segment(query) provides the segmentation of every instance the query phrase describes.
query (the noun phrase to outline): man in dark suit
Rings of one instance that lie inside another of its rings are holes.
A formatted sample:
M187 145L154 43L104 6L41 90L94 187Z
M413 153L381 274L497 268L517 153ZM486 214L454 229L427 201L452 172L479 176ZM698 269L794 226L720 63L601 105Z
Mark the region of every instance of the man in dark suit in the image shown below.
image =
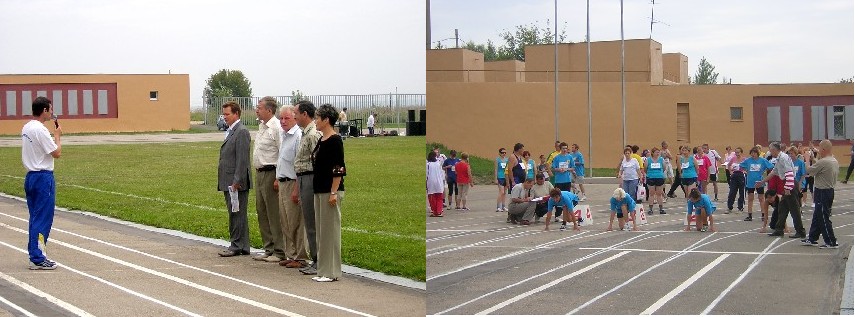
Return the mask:
M220 251L219 256L228 257L240 255L248 255L250 251L250 245L247 213L248 195L251 183L249 162L250 135L247 129L240 121L241 110L239 105L234 102L228 102L223 105L223 115L228 126L226 138L221 147L218 169L218 191L223 191L229 214L229 229L231 245L225 250ZM233 213L229 190L230 186L238 192L239 207L237 211Z

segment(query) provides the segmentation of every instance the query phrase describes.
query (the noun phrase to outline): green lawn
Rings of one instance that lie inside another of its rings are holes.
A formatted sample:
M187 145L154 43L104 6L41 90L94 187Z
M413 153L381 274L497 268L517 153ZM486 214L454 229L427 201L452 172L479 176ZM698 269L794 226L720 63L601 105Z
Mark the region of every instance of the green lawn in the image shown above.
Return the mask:
M217 166L220 142L193 143L65 146L62 158L56 161L57 205L78 210L83 210L147 225L178 230L202 236L228 240L228 216L222 193L216 191ZM419 208L424 201L424 177L412 177L425 173L419 162L420 144L426 140L421 137L350 138L345 143L345 159L348 166L348 175L345 179L346 193L342 208L342 256L345 263L363 268L418 280L425 281L425 224L423 214ZM0 148L0 191L23 197L23 177L26 173L20 162L20 148ZM261 247L253 194L249 202L250 235L254 247Z

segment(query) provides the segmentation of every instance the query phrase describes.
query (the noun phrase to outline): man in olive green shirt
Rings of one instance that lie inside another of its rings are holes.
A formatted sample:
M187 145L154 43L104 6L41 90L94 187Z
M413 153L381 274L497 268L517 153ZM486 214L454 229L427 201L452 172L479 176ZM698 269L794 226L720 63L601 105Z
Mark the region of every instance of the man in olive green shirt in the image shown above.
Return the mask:
M814 176L814 188L813 197L815 205L812 222L810 228L807 238L801 241L803 245L815 246L820 235L822 235L824 240L824 244L818 247L825 249L834 249L838 248L837 242L830 219L831 208L834 197L834 188L839 172L839 164L832 154L832 146L830 140L823 140L819 145L819 159L814 165L807 168L807 175Z
M312 258L313 262L311 266L301 269L301 272L308 275L316 274L317 270L317 248L313 183L313 166L311 160L312 152L321 136L320 132L315 128L314 118L316 109L313 103L309 101L300 101L296 106L296 118L297 124L302 130L302 136L294 163L297 179L298 186L295 186L295 194L299 191L299 202L301 206L303 214L304 226L310 254Z

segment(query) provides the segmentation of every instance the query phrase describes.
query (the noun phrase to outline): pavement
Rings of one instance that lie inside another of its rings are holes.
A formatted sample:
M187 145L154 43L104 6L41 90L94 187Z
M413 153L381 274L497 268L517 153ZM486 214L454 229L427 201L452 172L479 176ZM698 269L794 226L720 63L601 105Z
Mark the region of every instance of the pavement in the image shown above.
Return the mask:
M588 184L586 190L593 221L579 231L558 231L559 224L554 223L545 232L543 222L527 226L507 224L505 212L495 212L496 186L478 185L470 191L469 211L446 210L443 218L427 217L427 313L431 315L507 314L518 315L611 314L763 314L792 314L825 315L842 313L848 299L851 313L852 290L844 291L845 284L852 282L852 275L847 273L853 238L853 185L838 184L832 219L840 249L826 249L801 245L797 239L771 237L760 233L759 208L755 200L755 221L743 222L744 214L724 214L727 205L721 200L714 218L718 232L684 232L685 198L670 199L665 205L667 215L649 215L648 224L639 226L639 231L605 231L608 224L608 200L616 184ZM809 227L813 207L809 205L802 209L804 223ZM719 188L719 198L726 198L726 188Z
M425 316L425 283L385 275L349 266L343 267L345 277L334 283L318 283L294 269L287 269L276 264L254 261L248 256L221 258L217 254L228 242L115 220L89 213L58 208L46 252L51 259L59 263L59 268L53 271L32 271L28 269L27 246L28 211L24 199L0 194L0 300L0 316L178 316L267 316L271 315L304 316ZM223 137L223 132L189 134L105 135L63 136L63 145L220 141ZM0 138L0 146L20 146L20 138Z

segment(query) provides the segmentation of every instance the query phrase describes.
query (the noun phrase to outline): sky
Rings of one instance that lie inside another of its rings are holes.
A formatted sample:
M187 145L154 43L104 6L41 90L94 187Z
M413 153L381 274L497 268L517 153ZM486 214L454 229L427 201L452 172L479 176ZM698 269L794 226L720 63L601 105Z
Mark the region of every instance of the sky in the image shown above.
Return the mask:
M0 0L0 74L190 74L191 107L200 107L202 91L208 78L220 69L240 69L251 82L254 96L284 96L297 89L308 95L329 94L384 94L397 91L401 93L425 93L425 2L418 0L334 0L322 1L130 0Z
M701 57L705 57L722 77L730 78L734 84L764 83L800 83L833 82L853 76L855 29L853 0L798 1L786 0L728 0L714 1L692 0L655 0L655 7L650 0L624 0L624 39L650 38L651 6L654 14L653 39L662 44L664 53L679 52L689 57L689 76L695 74ZM431 0L431 23L432 41L454 37L454 28L458 29L461 40L483 43L490 39L495 43L501 43L500 33L506 30L513 31L517 25L537 24L545 27L547 19L553 24L555 0ZM620 40L620 0L593 0L591 4L591 41ZM558 0L558 30L566 29L567 39L574 42L585 42L586 26L586 0ZM454 39L441 42L447 47L454 47Z

